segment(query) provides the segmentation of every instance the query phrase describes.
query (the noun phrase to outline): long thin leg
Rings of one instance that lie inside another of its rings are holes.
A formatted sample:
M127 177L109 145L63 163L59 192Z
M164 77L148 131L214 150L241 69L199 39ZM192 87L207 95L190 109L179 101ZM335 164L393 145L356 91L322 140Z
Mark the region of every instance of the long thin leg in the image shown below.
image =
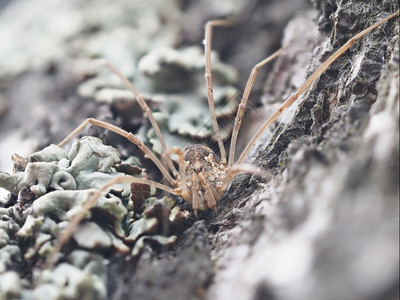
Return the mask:
M194 213L197 218L197 211L199 208L199 195L198 193L200 189L199 183L199 179L195 171L192 174L192 184L193 182L192 191L192 198L190 204L191 202L194 212Z
M321 65L314 71L301 87L284 102L279 108L261 127L257 132L252 139L248 144L245 149L242 153L237 162L239 164L243 162L251 148L256 141L278 116L298 98L314 81L318 77L340 56L346 51L359 39L371 31L383 24L389 20L394 17L399 16L400 12L399 10L378 22L372 25L366 29L362 31L350 39L341 47L334 53Z
M284 51L286 47L285 46L280 49L267 58L260 62L254 66L247 82L242 98L238 108L237 114L235 118L235 121L231 139L229 156L228 165L229 167L233 165L234 161L235 154L237 141L237 137L241 126L243 115L244 115L250 93L256 79L258 75L260 68L278 56Z
M245 173L255 175L260 177L267 181L271 179L271 174L266 170L265 169L261 169L253 165L242 164L238 165L236 164L230 168L224 179L223 186L222 184L221 192L225 191L228 187L234 177L239 173Z
M216 203L216 199L212 189L212 186L206 178L203 172L200 172L199 174L199 178L202 184L205 188L207 191L209 198L208 196L207 203L207 207L212 207L217 213Z
M132 84L116 67L106 60L102 59L99 61L104 64L116 75L117 75L124 84L135 96L138 102L145 113L147 117L151 123L159 140L164 152L166 152L168 148L167 149L166 143L164 139L160 129L150 109L147 104L144 100L142 95L139 92ZM167 162L168 166L176 178L178 173L170 157L167 157Z
M207 91L208 102L212 119L214 129L217 141L219 146L221 159L221 164L225 165L227 161L225 148L222 139L220 131L215 112L215 109L213 93L213 81L211 71L211 49L212 33L213 27L218 26L231 26L234 22L233 20L226 19L222 20L216 20L208 21L205 26L205 37L204 41L206 62L205 69L205 76Z
M62 141L57 145L61 147L67 142L75 135L83 129L89 123L99 127L107 129L112 131L126 138L131 142L137 145L143 152L146 155L151 159L170 183L171 185L176 186L176 183L162 163L148 147L140 140L136 136L131 133L124 130L110 123L102 121L92 118L88 118L81 124Z
M74 217L66 228L60 235L57 239L52 250L47 257L44 266L45 269L51 269L55 262L56 254L60 251L62 247L71 237L74 233L77 227L85 217L90 209L95 206L98 199L101 195L111 187L116 184L126 182L131 182L150 185L174 195L181 195L173 189L157 182L142 178L138 178L130 176L125 176L123 177L117 177L112 179L100 189L94 193L82 204L82 208Z
M187 178L185 172L184 154L180 148L175 147L173 148L168 150L166 154L168 155L172 154L176 154L178 156L179 172L182 194L183 198L190 203L190 202L192 202L187 199L191 199L191 194L189 190L188 189L187 182Z

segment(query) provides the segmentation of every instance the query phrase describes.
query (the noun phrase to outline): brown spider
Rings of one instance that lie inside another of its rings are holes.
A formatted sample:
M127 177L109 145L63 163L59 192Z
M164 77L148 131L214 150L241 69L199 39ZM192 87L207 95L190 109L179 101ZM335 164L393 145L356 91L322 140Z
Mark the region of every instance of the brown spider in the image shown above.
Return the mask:
M106 61L102 61L111 71L115 73L135 96L153 127L160 141L164 153L162 158L165 164L140 140L133 134L109 123L91 118L87 119L62 141L58 146L62 146L67 142L84 127L89 123L112 131L126 138L140 148L155 164L172 187L146 179L127 176L115 178L101 188L86 201L80 214L76 215L64 233L59 237L51 255L48 256L47 266L52 265L54 256L73 233L76 227L85 216L87 211L95 204L98 197L116 183L129 182L150 185L174 195L181 196L192 205L194 212L211 208L216 209L217 202L219 201L235 175L240 172L245 172L263 176L263 172L257 168L243 163L251 148L260 136L283 111L288 107L341 55L359 39L388 20L399 15L400 11L397 11L359 33L350 39L313 72L301 87L284 102L275 113L266 120L248 144L235 163L234 162L237 138L247 103L248 98L260 68L284 51L285 46L254 66L247 83L237 112L233 129L228 156L227 156L219 128L214 108L213 91L213 81L211 71L211 61L210 57L212 33L213 27L231 25L233 20L216 20L207 22L205 30L205 54L206 60L205 73L208 101L214 129L219 148L220 157L208 147L200 144L190 146L183 151L177 148L168 148L150 109L139 92L135 88L113 65ZM178 169L176 169L171 158L172 153L178 156Z
M233 130L228 160L215 112L213 94L213 81L211 71L211 44L212 30L214 26L226 26L232 24L233 20L215 20L206 23L205 42L206 68L205 73L208 101L214 129L220 152L220 157L213 152L209 147L198 144L189 147L183 151L177 148L168 148L160 129L150 109L140 93L136 89L112 64L104 60L99 61L119 77L128 89L133 93L152 125L161 144L164 154L161 160L140 140L134 135L112 124L92 118L87 119L59 144L60 148L89 123L112 131L126 138L140 148L142 152L151 159L161 172L164 177L172 187L146 179L131 177L120 177L117 182L126 181L150 185L174 195L181 196L192 205L195 215L198 209L203 210L210 208L216 209L217 204L234 176L240 172L253 173L263 177L263 172L253 166L242 164L243 156L238 163L234 163L235 150L237 137L245 110L249 94L261 66L275 58L282 52L283 48L261 62L254 67L247 84L238 109ZM177 170L171 158L171 154L177 154L179 168Z

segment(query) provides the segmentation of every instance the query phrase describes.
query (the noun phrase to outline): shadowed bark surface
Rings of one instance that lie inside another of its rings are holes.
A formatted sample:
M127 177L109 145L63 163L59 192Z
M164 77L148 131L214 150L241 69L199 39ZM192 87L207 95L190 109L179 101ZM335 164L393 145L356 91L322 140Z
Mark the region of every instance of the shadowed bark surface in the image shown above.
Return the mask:
M334 63L259 140L247 161L263 167L273 174L271 181L263 182L253 176L239 174L234 180L230 189L218 204L219 214L209 211L200 213L200 221L190 217L177 232L178 240L170 250L146 244L139 258L126 261L124 257L108 257L107 290L109 299L398 299L399 277L399 18L395 18L364 37ZM268 74L261 73L250 99L250 109L242 129L241 144L257 127L257 119L265 120L304 80L323 61L350 38L367 27L399 9L397 1L315 1L312 7L302 1L257 1L249 16L250 20L230 29L215 29L213 48L220 52L222 59L234 64L240 70L239 89L244 86L252 66L277 48L282 40L289 43L288 50L278 58ZM61 140L77 123L92 115L115 118L114 112L108 106L87 102L82 106L74 91L77 83L49 67L46 74L30 72L2 80L3 97L15 101L19 108L23 105L21 94L32 96L32 104L40 97L51 98L46 107L58 107L64 98L70 100L68 108L60 108L62 113L43 119L31 115L32 125L21 125L24 131L40 140L40 146ZM201 1L184 1L183 40L189 43L201 40L204 21L221 14L201 6ZM10 131L18 114L10 108L1 119L1 131ZM22 90L35 91L38 95L26 93ZM56 89L53 81L62 82ZM35 133L30 132L27 127L33 127Z

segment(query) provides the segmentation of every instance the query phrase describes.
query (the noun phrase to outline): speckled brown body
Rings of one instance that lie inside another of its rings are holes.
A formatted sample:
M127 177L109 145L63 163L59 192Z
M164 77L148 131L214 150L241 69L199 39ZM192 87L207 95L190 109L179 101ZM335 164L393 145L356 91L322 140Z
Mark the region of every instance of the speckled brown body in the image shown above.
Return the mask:
M173 195L181 196L193 206L194 212L211 208L216 209L217 203L235 175L241 172L248 173L259 176L268 180L268 172L253 166L245 164L245 160L253 146L269 126L275 122L285 109L292 105L331 65L335 61L362 37L385 23L389 20L400 15L400 11L396 11L355 35L351 38L325 60L290 97L285 100L279 107L261 126L241 153L239 157L235 160L237 139L251 90L259 72L260 68L284 52L288 45L286 45L254 66L248 80L239 104L232 131L230 145L227 154L218 123L213 94L213 78L211 72L211 40L213 27L233 25L237 22L233 19L220 19L207 22L205 30L205 75L207 95L215 138L218 143L220 158L208 147L203 145L194 145L187 148L184 152L176 147L170 148L168 147L158 124L144 98L126 77L114 66L106 60L97 61L108 67L125 85L133 94L150 122L159 141L163 152L161 159L139 138L132 133L110 123L92 118L88 118L64 139L59 145L61 147L88 124L90 124L110 130L124 137L135 145L150 159L160 171L168 184L159 183L146 178L124 177L116 181L112 181L102 187L102 191L119 182L131 182L148 185L165 191ZM173 161L172 155L176 156L179 167L178 172L175 161ZM313 118L307 117L303 125ZM285 143L292 141L285 138ZM305 108L311 112L311 107ZM275 145L278 139L273 139ZM277 155L281 155L281 150L279 150ZM355 86L362 86L361 82ZM273 159L277 161L276 155Z
M188 190L190 193L190 199L185 199L192 204L194 209L204 210L208 208L216 208L216 203L222 196L224 180L226 176L227 170L226 165L222 164L219 157L207 146L197 144L187 148L184 152L184 172L186 177Z

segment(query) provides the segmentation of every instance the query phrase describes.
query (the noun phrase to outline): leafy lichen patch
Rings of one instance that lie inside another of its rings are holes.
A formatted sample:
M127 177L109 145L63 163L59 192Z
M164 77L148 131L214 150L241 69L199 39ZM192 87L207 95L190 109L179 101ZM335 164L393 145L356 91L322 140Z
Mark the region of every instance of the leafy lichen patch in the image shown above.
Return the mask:
M0 209L0 276L14 278L16 273L10 273L15 264L21 263L22 257L28 266L40 266L53 249L55 240L60 237L73 219L82 211L87 200L101 187L115 177L126 176L125 171L136 176L146 176L139 166L127 168L121 160L118 151L112 147L104 145L99 138L85 137L74 143L68 153L54 144L28 157L26 165L22 160L15 174L1 173L0 184L10 190L16 200L14 205L9 205ZM47 294L56 297L76 298L91 295L98 299L104 299L106 294L106 285L105 267L101 261L114 252L124 255L137 256L146 244L170 246L176 241L176 236L172 234L173 228L185 218L185 214L178 209L171 198L158 199L154 197L138 201L132 198L140 192L131 193L131 188L140 188L128 183L121 183L111 187L98 198L94 207L87 213L84 221L78 227L64 252L58 254L57 263L54 269L36 273L26 285L28 289L23 291L26 295L38 297ZM20 295L21 289L14 290L1 289L1 295ZM149 191L144 197L153 196L153 192ZM86 260L86 265L82 269L82 259ZM25 272L21 266L18 270ZM83 258L80 254L86 253Z

